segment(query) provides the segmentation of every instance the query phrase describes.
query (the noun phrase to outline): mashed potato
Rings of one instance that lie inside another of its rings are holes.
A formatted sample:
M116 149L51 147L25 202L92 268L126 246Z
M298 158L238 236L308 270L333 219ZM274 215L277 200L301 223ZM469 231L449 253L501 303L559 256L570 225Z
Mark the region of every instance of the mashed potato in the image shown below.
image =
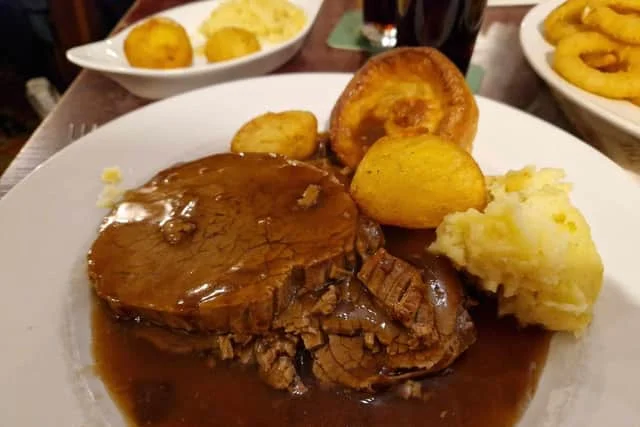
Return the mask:
M101 181L105 184L119 184L122 180L122 173L120 167L107 167L103 169L101 176Z
M113 208L121 199L125 191L116 185L112 184L106 184L103 188L100 194L96 203L96 206L100 208Z
M307 19L303 10L286 0L227 0L212 12L209 18L201 24L200 31L207 39L218 30L228 27L241 28L255 34L262 42L275 43L283 42L292 38L301 31L305 24Z
M101 181L105 184L100 194L96 203L96 206L102 208L112 208L120 201L125 191L118 186L122 180L122 173L119 167L108 167L103 169L101 176Z
M579 333L591 322L593 305L601 289L603 278L603 265L591 236L590 228L582 215L571 203L569 197L570 185L563 182L564 171L556 169L537 170L531 166L499 177L487 178L490 201L483 213L473 210L448 215L437 229L437 239L429 248L432 252L446 255L459 267L478 277L480 288L499 295L499 310L501 315L512 314L523 324L539 324L548 329Z

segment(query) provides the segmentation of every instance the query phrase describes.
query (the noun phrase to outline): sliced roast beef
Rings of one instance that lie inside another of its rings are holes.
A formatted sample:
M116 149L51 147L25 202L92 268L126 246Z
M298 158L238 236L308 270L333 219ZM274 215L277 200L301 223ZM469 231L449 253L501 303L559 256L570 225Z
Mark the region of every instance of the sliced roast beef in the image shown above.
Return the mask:
M376 253L365 261L358 275L370 292L374 295L391 317L397 320L416 334L429 340L437 340L438 334L434 317L434 308L428 296L429 288L422 279L420 270L408 263L391 255L385 249L379 248Z
M297 295L290 305L274 320L273 325L274 330L278 330L288 334L293 334L301 337L306 348L311 349L319 346L324 343L324 337L320 330L320 325L318 316L314 315L322 298L330 298L335 289L329 289L316 291L307 292L302 295Z
M402 332L404 328L395 322L387 313L374 303L371 295L357 278L354 277L340 285L339 289L342 297L335 310L329 315L323 317L321 321L322 329L329 334L337 334L345 336L352 336L371 333L385 346L391 344Z
M384 235L382 229L378 223L365 216L361 216L358 231L356 243L357 252L364 261L372 255L380 248L384 247Z
M422 377L433 370L428 369L397 369L389 366L387 355L382 352L375 353L368 349L363 336L348 337L336 335L329 335L327 344L314 353L313 375L325 386L333 386L337 384L352 389L371 392L379 390L409 379Z
M216 336L201 336L175 332L162 327L143 325L138 325L133 328L133 332L135 336L148 342L161 350L179 354L184 354L198 352L215 352L219 350L218 340Z
M355 242L358 224L358 211L345 189L330 173L303 163L289 161L281 157L261 154L219 154L174 167L161 172L140 189L129 191L106 219L89 254L89 274L97 293L122 317L143 319L158 324L191 331L258 333L268 331L274 318L288 306L300 285L312 289L321 288L333 274L351 270L355 261ZM298 202L310 185L317 189L317 198L311 206L300 206Z
M294 362L298 341L296 337L288 335L281 336L277 335L270 336L258 339L255 345L255 356L258 364L260 375L266 383L277 389L284 390L301 390L301 381L296 370Z
M363 390L372 390L378 387L439 371L448 366L475 341L475 329L465 308L462 285L449 264L440 259L426 255L420 268L388 254L384 249L380 249L366 261L358 274L362 281L353 280L345 284L342 293L344 297L333 313L320 321L324 330L330 333L328 343L314 352L314 374L325 383L334 383Z
M467 312L462 287L454 268L444 259L429 256L418 244L403 261L384 250L385 237L379 224L359 214L344 184L333 175L340 173L334 166L321 168L267 154L219 154L164 170L141 188L129 192L107 217L89 254L89 274L97 295L106 301L119 317L138 320L135 334L159 348L177 353L202 352L212 359L235 360L245 364L255 364L263 380L272 387L301 395L307 389L300 374L307 371L323 384L372 391L438 371L448 366L475 341L475 330Z
M336 335L329 335L327 344L315 352L314 356L313 373L321 382L328 385L339 384L353 389L373 391L373 386L379 378L379 364L374 355L364 347L364 340L362 336L349 337Z

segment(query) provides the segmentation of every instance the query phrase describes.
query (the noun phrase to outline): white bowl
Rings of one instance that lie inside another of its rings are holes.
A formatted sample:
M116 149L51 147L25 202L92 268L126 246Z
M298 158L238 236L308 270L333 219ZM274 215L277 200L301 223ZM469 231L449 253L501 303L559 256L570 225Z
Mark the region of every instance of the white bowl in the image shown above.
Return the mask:
M543 79L555 90L568 100L626 133L636 138L640 138L640 107L636 106L629 102L605 98L588 92L570 83L556 73L551 64L554 50L554 46L550 45L544 38L542 32L542 26L545 19L551 11L564 2L564 0L550 0L542 3L531 10L523 20L520 32L521 44L527 60L539 76Z
M150 99L160 99L205 86L226 81L265 74L281 66L294 56L301 47L315 20L324 0L289 0L294 4L302 8L307 16L307 22L301 31L293 38L285 42L276 44L263 44L261 51L234 60L209 64L202 54L194 54L194 64L190 67L166 70L136 68L129 65L124 53L123 46L126 36L136 24L130 26L113 37L100 41L75 47L66 52L68 60L81 67L101 72L121 85L135 95ZM198 31L199 26L222 1L218 0L205 0L169 9L154 15L171 18L181 24L186 30L196 51L198 47L204 45L205 39Z

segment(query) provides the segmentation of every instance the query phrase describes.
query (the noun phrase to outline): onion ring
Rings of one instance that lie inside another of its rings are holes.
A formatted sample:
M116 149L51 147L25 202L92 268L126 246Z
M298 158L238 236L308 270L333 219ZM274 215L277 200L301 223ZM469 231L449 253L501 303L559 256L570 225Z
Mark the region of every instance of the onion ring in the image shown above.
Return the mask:
M608 53L602 53L598 52L596 53L588 53L581 55L582 59L589 67L594 68L601 70L606 70L619 64L620 60L618 56L614 53L606 52Z
M606 97L616 99L626 99L640 97L640 73L636 67L640 67L638 60L640 49L630 49L598 33L591 32L576 33L561 40L556 49L553 60L553 66L556 71L569 82L589 92ZM590 53L613 53L620 56L629 65L626 70L610 73L604 72L590 67L583 61L582 55Z
M545 39L551 44L556 45L562 39L573 34L577 33L586 29L581 20L585 8L588 4L589 0L568 0L550 13L544 21L543 32Z
M636 0L592 0L582 15L582 23L591 29L596 30L620 42L637 45L640 45L640 15L640 1ZM618 13L622 11L634 12L636 14L628 14Z

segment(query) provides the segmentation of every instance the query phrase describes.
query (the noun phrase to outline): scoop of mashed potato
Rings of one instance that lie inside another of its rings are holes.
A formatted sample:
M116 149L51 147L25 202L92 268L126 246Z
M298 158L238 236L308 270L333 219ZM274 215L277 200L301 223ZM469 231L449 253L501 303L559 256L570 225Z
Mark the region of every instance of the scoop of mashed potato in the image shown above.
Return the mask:
M292 38L301 31L306 23L307 18L304 10L286 0L226 0L220 4L200 26L200 32L207 38L211 37L216 31L229 26L243 29L253 33L262 41L270 43L280 43Z
M591 236L590 227L580 212L572 205L569 197L570 185L562 181L565 173L558 169L542 169L538 171L532 166L510 172L504 176L487 178L490 201L484 211L471 210L447 215L437 230L437 239L428 250L449 257L457 267L467 271L478 278L478 285L484 290L498 294L500 315L513 314L522 325L537 324L551 330L570 331L578 334L586 328L592 319L592 309L601 289L603 278L603 264Z

